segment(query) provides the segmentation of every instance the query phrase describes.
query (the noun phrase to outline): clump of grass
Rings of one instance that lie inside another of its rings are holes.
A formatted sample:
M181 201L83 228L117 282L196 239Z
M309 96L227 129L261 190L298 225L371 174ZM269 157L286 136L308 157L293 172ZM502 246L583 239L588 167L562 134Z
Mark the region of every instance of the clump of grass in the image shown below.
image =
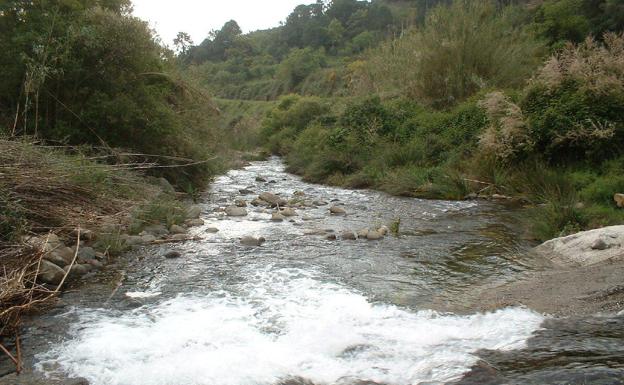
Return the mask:
M396 219L392 221L389 227L390 231L394 236L398 236L400 233L401 220L400 218L396 218Z
M182 202L167 194L161 194L153 200L146 203L140 206L134 211L129 229L130 233L134 234L138 234L146 227L150 225L163 223L169 227L181 224L185 221L187 209L186 205Z

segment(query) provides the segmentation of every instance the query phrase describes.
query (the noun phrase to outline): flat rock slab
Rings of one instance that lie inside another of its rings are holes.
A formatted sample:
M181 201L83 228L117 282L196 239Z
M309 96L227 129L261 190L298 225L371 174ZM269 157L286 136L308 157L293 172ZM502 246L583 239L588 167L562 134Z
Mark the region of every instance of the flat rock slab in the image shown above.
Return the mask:
M546 242L535 248L536 252L547 257L557 264L564 265L573 265L588 266L607 261L614 261L624 259L624 226L613 226L577 233L566 237L556 238Z

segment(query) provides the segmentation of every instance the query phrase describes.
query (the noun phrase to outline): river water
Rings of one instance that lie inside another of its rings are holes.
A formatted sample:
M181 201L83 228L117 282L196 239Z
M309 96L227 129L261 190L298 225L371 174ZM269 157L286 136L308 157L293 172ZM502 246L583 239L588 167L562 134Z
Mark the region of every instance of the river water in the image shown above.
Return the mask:
M440 311L440 304L453 304L455 296L480 283L510 280L544 265L529 255L519 233L515 214L491 203L431 201L393 197L373 191L354 191L308 184L287 173L278 157L218 177L202 202L205 225L191 231L202 239L175 246L184 256L170 261L162 256L166 248L143 248L111 269L112 273L78 291L65 294L62 306L39 318L28 329L24 339L38 371L51 378L84 377L93 385L222 385L333 384L621 384L624 377L624 317L606 316L572 319L553 319L524 308L508 308L485 314L466 312L459 314ZM344 206L348 216L331 216L327 206L301 208L291 222L272 223L269 212L250 206L247 218L227 218L218 210L240 198L250 200L266 190L290 199L297 190L303 192L307 201L320 200ZM401 218L401 235L377 241L327 240L326 234L387 224ZM262 247L244 247L238 240L245 235L263 236L268 240ZM239 189L252 189L255 195L241 196ZM219 228L217 235L205 232L208 225ZM261 175L267 182L255 181Z

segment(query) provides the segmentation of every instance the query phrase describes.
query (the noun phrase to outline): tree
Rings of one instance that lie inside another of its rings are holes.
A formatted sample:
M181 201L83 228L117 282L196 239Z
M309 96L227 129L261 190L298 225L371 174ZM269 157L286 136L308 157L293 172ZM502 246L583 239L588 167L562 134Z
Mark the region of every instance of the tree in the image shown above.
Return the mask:
M173 42L177 52L182 56L186 55L193 44L192 38L188 33L184 32L179 32Z

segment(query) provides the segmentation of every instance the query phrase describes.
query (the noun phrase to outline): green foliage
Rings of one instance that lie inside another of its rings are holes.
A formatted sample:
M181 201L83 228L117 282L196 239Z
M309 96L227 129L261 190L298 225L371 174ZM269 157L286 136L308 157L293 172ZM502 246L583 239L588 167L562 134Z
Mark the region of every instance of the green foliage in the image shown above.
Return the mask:
M181 80L170 52L159 45L146 23L129 15L128 1L93 0L76 2L5 2L0 7L0 46L5 49L0 51L0 121L11 120L11 135L35 135L44 139L70 144L88 144L105 148L120 147L147 154L166 155L171 158L159 158L160 163L169 166L173 165L171 156L199 161L207 158L215 146L208 141L214 137L204 118L212 113L208 100ZM164 168L154 171L182 185L187 183L200 184L205 181L212 171L207 163L198 163L179 172Z
M569 46L548 61L527 89L521 107L528 120L538 153L543 154L548 161L559 164L579 162L590 162L594 164L622 154L624 142L624 63L624 35L606 35L604 46L589 39L577 47Z
M530 32L528 27L520 22L522 12L517 8L498 8L493 1L472 1L458 0L448 7L439 7L430 12L423 28L412 30L399 38L384 44L368 56L368 64L358 75L366 79L363 83L369 85L360 92L370 93L370 88L407 95L434 107L445 107L454 105L483 89L495 86L506 87L521 85L538 64L541 45Z

